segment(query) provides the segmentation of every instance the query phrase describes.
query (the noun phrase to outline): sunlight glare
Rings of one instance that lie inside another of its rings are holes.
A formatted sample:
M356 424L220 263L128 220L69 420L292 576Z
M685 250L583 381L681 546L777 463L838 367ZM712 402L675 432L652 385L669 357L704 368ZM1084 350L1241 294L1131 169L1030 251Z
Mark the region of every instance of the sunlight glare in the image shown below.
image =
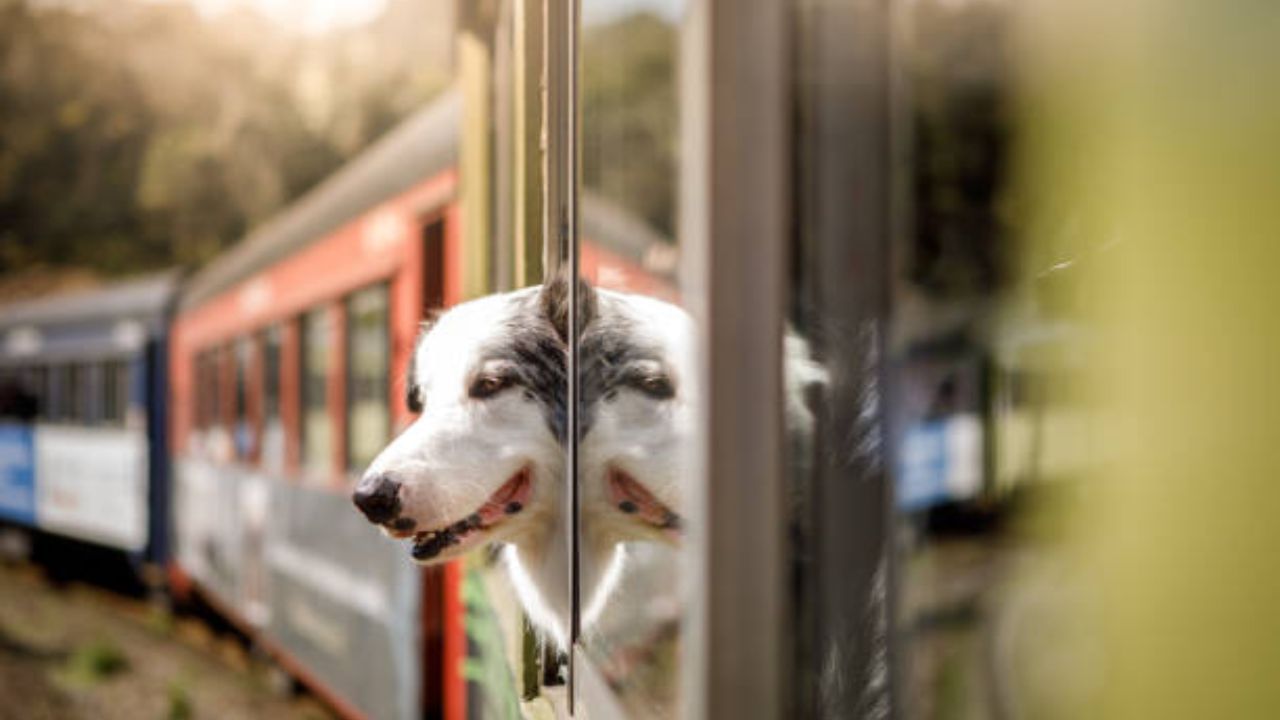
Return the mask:
M385 8L387 0L189 0L206 16L216 16L240 7L249 7L283 26L308 34L317 34L338 28L361 24L376 18Z

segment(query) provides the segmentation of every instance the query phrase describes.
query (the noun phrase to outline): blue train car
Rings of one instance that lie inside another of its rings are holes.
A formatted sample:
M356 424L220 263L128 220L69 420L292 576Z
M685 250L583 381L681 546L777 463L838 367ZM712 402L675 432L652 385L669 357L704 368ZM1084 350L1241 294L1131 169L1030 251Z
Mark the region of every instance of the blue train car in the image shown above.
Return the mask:
M170 271L89 291L61 295L0 307L0 521L123 551L138 570L162 567L168 556L168 494L167 415L168 327L178 276Z

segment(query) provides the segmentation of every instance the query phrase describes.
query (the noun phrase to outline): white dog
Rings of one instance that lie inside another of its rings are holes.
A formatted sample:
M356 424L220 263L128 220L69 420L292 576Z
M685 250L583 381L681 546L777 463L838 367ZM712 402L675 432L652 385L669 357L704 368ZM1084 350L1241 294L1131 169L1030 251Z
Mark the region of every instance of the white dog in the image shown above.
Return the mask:
M568 524L564 514L567 375L566 281L465 302L443 314L422 336L410 362L408 401L421 416L376 458L352 495L357 508L392 537L410 539L413 559L423 563L442 562L486 543L502 543L515 588L532 621L564 648L569 612ZM682 450L692 426L692 323L679 307L648 298L580 287L580 364L581 575L585 625L597 617L622 568L621 543L639 538L677 543L681 526Z

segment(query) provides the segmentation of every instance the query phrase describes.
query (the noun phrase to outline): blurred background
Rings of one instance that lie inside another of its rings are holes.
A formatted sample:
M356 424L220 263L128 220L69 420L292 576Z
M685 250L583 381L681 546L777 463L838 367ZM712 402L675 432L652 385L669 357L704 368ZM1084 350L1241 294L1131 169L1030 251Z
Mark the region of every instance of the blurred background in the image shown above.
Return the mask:
M329 174L444 88L452 70L453 5L447 2L59 2L6 1L2 6L4 150L0 271L5 299L87 285L104 278L178 266L201 266Z
M796 0L786 4L784 58L788 160L777 180L792 209L782 238L788 324L830 376L800 397L817 429L788 418L782 655L759 659L782 679L784 717L1034 718L1273 717L1280 707L1276 416L1280 242L1280 7L1249 1ZM403 372L423 314L484 293L538 283L562 252L541 211L556 197L556 78L545 66L574 39L555 24L559 4L517 0L0 0L0 630L0 718L549 717L563 710L567 664L530 629L491 553L425 572L351 512L345 490L379 448L414 417L404 405ZM597 285L699 306L685 259L704 240L682 229L699 214L687 124L699 121L699 1L583 0L580 28L581 273ZM625 591L583 644L612 701L601 716L672 717L680 706L686 586L677 552L637 546Z

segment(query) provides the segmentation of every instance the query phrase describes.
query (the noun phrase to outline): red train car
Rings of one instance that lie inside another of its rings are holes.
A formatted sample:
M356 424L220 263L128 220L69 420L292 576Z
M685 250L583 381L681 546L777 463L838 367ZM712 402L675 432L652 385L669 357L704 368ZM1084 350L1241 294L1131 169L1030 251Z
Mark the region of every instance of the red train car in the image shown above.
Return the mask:
M283 665L345 715L377 718L461 717L464 689L458 659L465 650L461 612L449 610L458 600L456 568L424 571L408 562L404 548L377 535L351 508L348 488L374 454L412 418L404 403L402 374L425 311L458 302L460 290L456 158L461 97L451 92L416 115L190 280L183 291L173 329L172 362L175 554L171 573L176 588L193 590L242 627Z

